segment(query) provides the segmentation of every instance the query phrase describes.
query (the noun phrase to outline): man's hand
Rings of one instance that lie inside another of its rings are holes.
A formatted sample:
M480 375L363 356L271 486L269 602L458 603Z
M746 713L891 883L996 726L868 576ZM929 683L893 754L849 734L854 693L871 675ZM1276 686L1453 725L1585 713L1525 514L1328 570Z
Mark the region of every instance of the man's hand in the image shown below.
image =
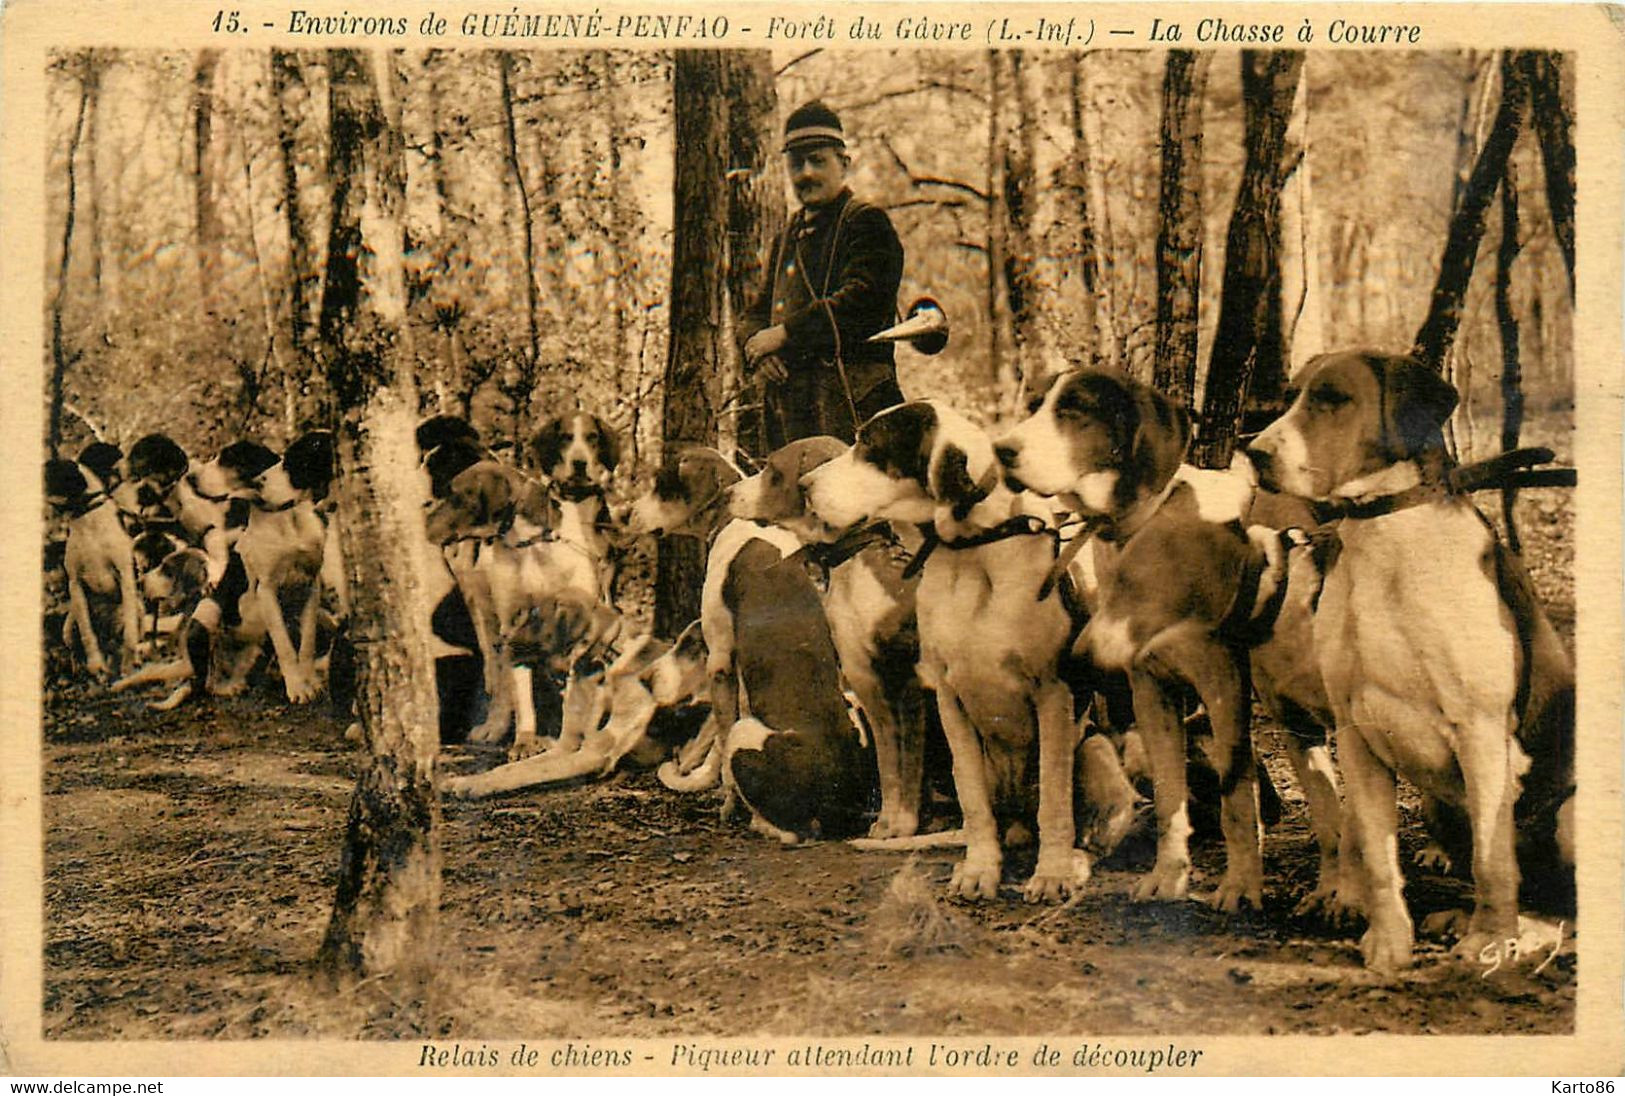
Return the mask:
M788 369L777 355L769 355L759 360L755 367L755 374L770 383L782 383L788 379Z
M763 369L771 379L782 380L787 375L782 364L774 356L787 344L788 336L784 325L775 325L763 329L750 337L743 346L747 363L752 370ZM766 359L772 359L773 367L768 366ZM779 376L773 376L775 367Z

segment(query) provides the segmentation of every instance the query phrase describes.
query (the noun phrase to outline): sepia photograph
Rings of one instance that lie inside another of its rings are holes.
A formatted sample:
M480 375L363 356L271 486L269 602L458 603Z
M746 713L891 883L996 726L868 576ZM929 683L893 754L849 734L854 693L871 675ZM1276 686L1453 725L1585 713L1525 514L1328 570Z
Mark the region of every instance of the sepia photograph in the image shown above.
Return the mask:
M14 253L7 257L7 442L20 517L8 538L6 836L18 848L0 987L14 1072L133 1071L71 1046L137 1046L153 1071L616 1074L1237 1073L1256 1068L1225 1039L1249 1038L1277 1073L1478 1070L1416 1038L1389 1065L1332 1036L1548 1036L1551 1060L1486 1059L1492 1072L1552 1071L1564 1056L1619 1070L1619 102L1620 36L1609 16L1562 7L1570 34L1440 32L1349 8L913 9L899 5L582 12L189 10L176 37L89 35L27 6L11 20L7 82L37 95L38 117L6 116ZM251 1046L189 1066L163 1047Z

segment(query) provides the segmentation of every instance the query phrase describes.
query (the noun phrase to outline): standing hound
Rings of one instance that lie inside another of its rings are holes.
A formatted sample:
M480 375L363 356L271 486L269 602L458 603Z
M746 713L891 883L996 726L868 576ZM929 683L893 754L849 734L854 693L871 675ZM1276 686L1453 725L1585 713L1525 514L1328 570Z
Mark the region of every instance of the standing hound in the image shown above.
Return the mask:
M1322 355L1306 365L1297 399L1247 450L1264 486L1320 501L1325 516L1336 521L1337 553L1324 582L1313 627L1318 662L1336 720L1339 763L1348 786L1348 810L1363 857L1368 930L1360 943L1366 965L1387 972L1410 964L1414 930L1404 902L1397 854L1395 773L1403 775L1431 798L1465 813L1470 829L1475 905L1457 954L1475 958L1487 944L1518 937L1519 853L1531 857L1530 869L1572 868L1574 674L1567 653L1530 590L1527 578L1477 509L1447 487L1448 457L1441 432L1458 399L1453 387L1411 358L1357 351Z
M466 552L453 566L474 621L490 638L486 677L493 687L491 713L484 724L469 734L473 741L491 741L505 732L509 712L515 721L512 754L517 758L539 748L533 679L537 655L522 642L538 611L549 616L566 599L595 605L598 576L592 560L572 546L559 544L555 534L560 518L558 502L545 484L528 481L514 469L487 458L457 473L427 513L426 530L431 542L446 548L450 558Z
M1342 884L1340 802L1326 741L1332 720L1309 640L1309 618L1320 584L1310 551L1281 540L1277 529L1309 520L1301 504L1270 495L1253 504L1248 478L1181 466L1190 430L1184 410L1150 387L1115 373L1084 369L1053 378L1033 401L1029 417L999 440L997 449L1008 482L1060 500L1089 523L1091 560L1099 586L1077 649L1102 669L1127 672L1132 683L1134 716L1151 758L1158 827L1157 863L1136 888L1137 898L1181 898L1188 892L1187 734L1180 694L1192 688L1206 707L1214 737L1202 740L1219 778L1227 871L1212 899L1221 910L1262 904L1262 857L1249 722L1249 675L1265 707L1286 730L1288 752L1305 793L1320 850L1320 876L1299 909L1343 913L1352 896ZM1261 524L1245 531L1242 518Z
M1014 822L1026 814L1029 796L1025 770L1033 741L1038 745L1038 862L1023 892L1028 901L1061 899L1087 879L1088 857L1074 848L1074 752L1078 742L1071 692L1058 675L1058 664L1072 631L1069 613L1052 584L1056 542L1043 517L1002 483L990 438L962 415L930 402L910 402L880 413L863 425L852 448L805 476L808 505L821 520L842 531L879 519L927 526L937 544L925 558L917 597L922 681L936 691L939 712L952 756L955 787L964 821L966 857L955 869L950 890L969 899L995 896L1003 867L999 820Z
M340 616L344 616L347 601L343 568L337 544L337 530L322 511L334 475L336 454L333 436L327 431L312 431L293 441L280 460L254 478L255 495L247 524L236 545L248 582L248 597L253 598L272 643L289 702L306 703L316 696L316 641L317 619L324 585L338 595ZM303 597L298 607L299 642L294 644L282 612L281 593L303 587Z
M475 551L468 542L457 542L448 546L434 545L441 566L431 571L427 601L432 605L430 623L434 644L439 730L442 743L457 743L474 736L480 742L505 735L511 712L504 705L509 694L494 653L495 622L474 618L468 589L481 579L474 573ZM421 466L428 479L426 508L445 498L456 475L490 455L481 443L478 433L464 418L440 414L423 421L415 431ZM485 707L482 715L480 689L483 680Z

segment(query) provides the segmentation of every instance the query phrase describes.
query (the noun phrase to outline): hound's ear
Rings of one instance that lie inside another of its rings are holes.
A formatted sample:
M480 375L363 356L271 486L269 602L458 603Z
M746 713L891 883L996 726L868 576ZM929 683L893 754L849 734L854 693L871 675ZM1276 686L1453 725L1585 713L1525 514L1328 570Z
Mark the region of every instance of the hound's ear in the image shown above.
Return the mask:
M534 440L532 448L537 467L546 473L550 474L561 458L565 442L564 422L562 418L552 418L545 424Z
M1185 408L1162 392L1146 386L1139 388L1135 402L1137 421L1130 448L1129 460L1133 482L1140 487L1154 492L1162 489L1177 471L1184 458L1190 440L1191 428L1189 416Z
M516 507L517 513L533 524L546 531L551 531L557 528L562 520L562 509L557 498L543 484L531 484L526 487Z
M945 442L931 468L931 493L938 501L948 505L955 520L963 521L977 504L987 497L990 488L981 486L969 473L967 452L955 444Z
M686 627L676 640L674 646L674 653L682 657L703 662L708 656L708 649L699 620Z
M308 492L319 501L326 496L334 475L336 452L333 435L325 430L304 435L286 450L283 461L292 487Z
M1373 356L1367 359L1380 385L1382 409L1382 443L1385 457L1396 460L1410 459L1430 450L1444 450L1442 427L1457 406L1458 395L1453 386L1414 358Z
M844 453L848 447L846 443L835 437L823 435L817 435L808 438L803 444L797 464L796 475L797 480L814 469Z
M620 455L620 442L618 436L602 418L594 416L593 420L598 430L597 451L599 461L606 470L613 472L618 463Z
M938 425L938 418L935 408L925 402L914 402L884 411L863 424L858 433L858 438L884 467L895 470L899 476L928 486L930 460Z
M512 485L507 476L493 471L489 474L480 476L473 485L476 502L475 523L479 525L510 525L515 513L516 502Z

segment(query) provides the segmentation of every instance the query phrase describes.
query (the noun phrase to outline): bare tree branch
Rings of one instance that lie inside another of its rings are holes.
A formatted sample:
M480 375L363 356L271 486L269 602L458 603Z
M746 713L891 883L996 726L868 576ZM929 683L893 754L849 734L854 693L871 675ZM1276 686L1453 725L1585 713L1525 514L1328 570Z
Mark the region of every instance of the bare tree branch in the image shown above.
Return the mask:
M941 186L970 195L983 202L987 202L990 198L986 192L968 183L959 180L915 173L887 139L882 139L881 143L890 155L896 165L909 179L911 186L918 188L926 186Z

